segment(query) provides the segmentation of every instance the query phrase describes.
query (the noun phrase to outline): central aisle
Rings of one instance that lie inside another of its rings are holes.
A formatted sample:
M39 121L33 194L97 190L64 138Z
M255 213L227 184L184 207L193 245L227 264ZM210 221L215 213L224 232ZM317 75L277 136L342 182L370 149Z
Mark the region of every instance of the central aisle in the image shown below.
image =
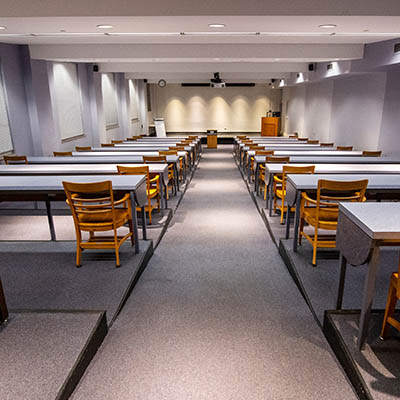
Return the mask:
M74 395L72 399L133 400L244 399L248 400L309 399L356 399L354 393L330 352L321 331L288 273L251 199L231 154L232 146L223 146L218 151L205 150L202 160L165 236Z

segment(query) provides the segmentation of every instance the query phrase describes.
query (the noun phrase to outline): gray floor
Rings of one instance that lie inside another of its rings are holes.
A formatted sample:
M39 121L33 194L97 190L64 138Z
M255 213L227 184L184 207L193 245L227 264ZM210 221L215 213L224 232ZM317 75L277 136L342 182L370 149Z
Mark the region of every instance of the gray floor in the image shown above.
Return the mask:
M51 312L41 313L23 312L25 313L11 313L7 324L0 326L0 363L2 367L0 378L0 400L54 400L83 349L99 318L100 313L58 313Z
M74 395L73 399L129 400L160 399L253 399L355 399L353 391L331 353L324 337L288 273L247 191L231 155L231 146L221 146L217 151L206 151L192 182L165 236Z
M372 313L369 336L364 349L361 353L355 345L358 331L358 326L359 314L350 314L344 315L332 314L332 319L354 361L372 396L376 400L391 400L400 398L400 334L396 330L391 328L385 341L380 340L379 336L382 323L383 313L379 314Z
M84 252L82 258L82 268L75 268L76 242L47 242L0 242L0 272L9 309L74 310L106 310L107 322L111 323L117 314L133 279L141 265L144 256L150 245L149 241L140 241L141 249L140 254L135 254L133 249L127 241L121 248L121 267L116 269L114 252L103 250L89 250Z

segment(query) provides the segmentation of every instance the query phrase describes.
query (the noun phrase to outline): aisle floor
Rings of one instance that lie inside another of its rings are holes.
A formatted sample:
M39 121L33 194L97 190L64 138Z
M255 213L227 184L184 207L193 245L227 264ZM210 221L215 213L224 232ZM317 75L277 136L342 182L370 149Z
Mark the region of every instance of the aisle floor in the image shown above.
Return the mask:
M254 205L232 157L232 146L228 145L215 150L206 150L193 179L163 239L129 299L73 396L73 400L121 400L252 399L356 399L354 393L333 355L321 331L291 278Z

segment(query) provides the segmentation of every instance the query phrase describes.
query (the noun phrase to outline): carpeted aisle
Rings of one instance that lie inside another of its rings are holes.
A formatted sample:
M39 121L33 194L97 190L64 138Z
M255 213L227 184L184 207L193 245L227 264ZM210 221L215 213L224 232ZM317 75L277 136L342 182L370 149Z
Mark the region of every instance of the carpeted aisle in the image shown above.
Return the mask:
M328 348L327 343L286 269L251 199L232 157L232 146L222 146L216 151L205 151L200 165L166 234L123 310L73 396L73 400L133 400L244 399L248 400L267 399L356 399L354 393Z

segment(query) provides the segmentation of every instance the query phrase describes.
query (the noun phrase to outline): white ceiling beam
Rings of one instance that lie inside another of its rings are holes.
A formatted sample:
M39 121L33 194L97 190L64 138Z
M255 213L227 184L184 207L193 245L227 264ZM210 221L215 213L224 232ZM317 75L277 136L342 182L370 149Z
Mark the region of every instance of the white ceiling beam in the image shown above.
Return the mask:
M182 16L211 15L215 16L232 15L299 15L310 16L314 15L327 16L355 15L359 16L368 15L381 16L390 15L400 15L400 9L398 0L387 0L378 2L374 0L353 1L343 0L304 0L295 2L291 0L246 0L220 0L216 1L208 0L194 2L185 0L154 1L132 0L116 0L112 1L106 0L15 0L1 3L1 13L3 17L28 17L85 16Z
M236 44L193 44L189 45L169 44L115 44L109 45L105 44L101 46L90 45L30 45L31 57L35 59L55 60L59 59L80 60L84 59L96 62L108 61L116 59L130 61L137 59L155 58L166 59L194 59L205 58L212 59L216 58L249 59L282 58L286 60L297 59L316 61L323 59L359 59L363 57L364 46L360 44Z

